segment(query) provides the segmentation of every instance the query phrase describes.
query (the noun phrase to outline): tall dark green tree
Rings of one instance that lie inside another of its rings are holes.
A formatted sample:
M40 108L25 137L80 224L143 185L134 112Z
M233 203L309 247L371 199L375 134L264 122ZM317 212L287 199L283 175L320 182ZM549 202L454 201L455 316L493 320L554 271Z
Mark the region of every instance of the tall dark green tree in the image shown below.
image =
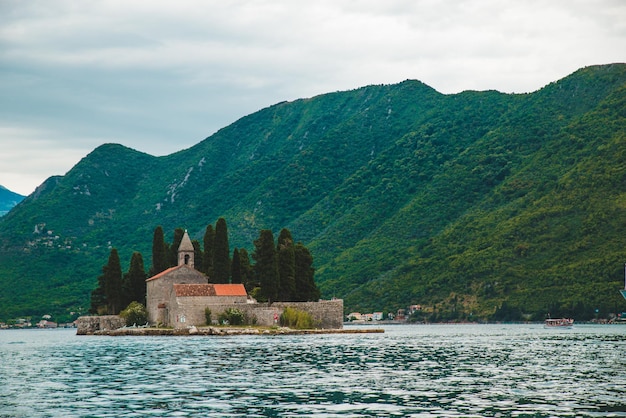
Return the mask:
M261 291L261 295L265 297L270 303L278 299L279 285L279 277L276 250L272 230L260 230L260 235L258 239L254 241L255 250L252 256L256 263L254 267L256 275L260 285Z
M213 266L213 276L211 280L214 283L228 283L230 276L230 267L231 263L230 258L230 254L228 238L227 225L224 218L219 218L216 224L215 232Z
M231 272L231 283L242 283L242 274L241 263L239 251L236 247L233 252Z
M176 228L174 232L173 242L169 248L168 256L168 260L169 266L167 267L173 267L178 265L178 250L184 234L184 229L180 228Z
M250 256L245 248L240 248L239 251L240 264L241 268L242 282L248 292L258 285L256 281L250 261Z
M105 314L107 313L107 306L105 292L105 278L107 266L106 264L103 268L103 273L98 278L98 285L91 293L90 303L90 307L89 312L96 315Z
M315 283L314 278L313 258L309 250L301 243L297 243L294 247L295 267L295 284L296 288L295 293L296 297L296 301L317 301L320 297L320 292Z
M209 224L206 228L205 233L203 239L203 266L203 271L208 277L211 282L213 275L213 267L214 249L215 233L213 225Z
M122 308L124 308L131 302L135 301L144 305L146 304L146 276L142 254L138 252L133 252L130 263L129 271L124 275L122 288L123 290L123 297Z
M284 228L280 231L277 243L277 254L278 260L279 282L278 301L287 301L294 300L296 290L295 281L295 266L294 243L291 233L288 229Z
M164 239L164 234L163 230L161 226L156 226L153 236L152 253L152 266L150 270L150 276L155 275L167 269L169 265L167 254L167 246Z
M194 268L199 271L204 271L203 266L203 255L202 250L200 244L198 240L192 240L192 244L194 248Z
M108 313L115 315L119 313L122 308L122 271L118 252L116 248L113 248L110 253L107 265L103 268L104 280L104 290Z

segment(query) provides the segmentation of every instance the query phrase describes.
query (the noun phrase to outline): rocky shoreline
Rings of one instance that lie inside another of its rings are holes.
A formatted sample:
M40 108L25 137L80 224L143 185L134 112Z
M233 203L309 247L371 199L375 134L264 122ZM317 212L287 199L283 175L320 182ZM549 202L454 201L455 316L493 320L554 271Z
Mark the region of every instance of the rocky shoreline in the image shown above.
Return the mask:
M235 327L217 327L209 326L207 327L172 328L132 327L125 327L114 329L105 329L87 333L76 333L78 335L119 336L226 336L249 335L308 335L331 334L353 334L376 333L384 333L383 329L372 328L368 329L307 329L301 330L282 327L270 328L261 328L247 327L243 328Z

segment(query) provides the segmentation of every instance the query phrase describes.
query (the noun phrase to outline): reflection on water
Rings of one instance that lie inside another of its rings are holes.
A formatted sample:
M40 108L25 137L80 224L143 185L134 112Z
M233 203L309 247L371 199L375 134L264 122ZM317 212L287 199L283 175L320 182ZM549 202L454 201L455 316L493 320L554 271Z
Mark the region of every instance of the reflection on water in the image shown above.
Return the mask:
M315 335L305 336L167 337L76 337L73 330L12 330L0 332L0 417L164 416L399 416L429 417L434 416L569 416L626 417L626 326L580 326L567 330L546 330L540 325L420 325L416 326L388 326L383 334Z

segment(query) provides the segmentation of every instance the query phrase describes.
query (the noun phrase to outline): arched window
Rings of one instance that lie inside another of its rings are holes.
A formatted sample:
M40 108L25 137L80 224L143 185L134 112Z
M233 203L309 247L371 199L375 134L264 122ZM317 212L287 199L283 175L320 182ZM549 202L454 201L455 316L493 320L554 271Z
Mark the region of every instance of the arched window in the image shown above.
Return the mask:
M189 256L188 254L184 256L184 261L185 265L188 265L189 264L190 254Z

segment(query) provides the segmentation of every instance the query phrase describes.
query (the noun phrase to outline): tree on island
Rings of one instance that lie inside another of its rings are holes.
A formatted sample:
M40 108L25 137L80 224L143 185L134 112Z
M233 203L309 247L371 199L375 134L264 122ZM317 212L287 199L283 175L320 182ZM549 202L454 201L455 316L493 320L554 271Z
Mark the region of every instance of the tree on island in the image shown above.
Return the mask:
M253 269L250 262L250 256L245 248L240 248L239 251L240 266L241 272L241 283L243 283L247 291L252 290L256 285L256 281L254 276Z
M143 258L140 252L134 252L131 258L129 271L123 275L117 250L114 247L111 251L107 264L102 267L102 275L98 277L98 287L91 292L91 306L89 312L93 314L108 314L112 315L117 314L132 301L145 305L146 289L146 285L145 281L147 277L144 268Z
M295 270L295 296L294 301L316 301L320 299L320 292L315 283L314 278L313 258L311 252L300 242L294 246Z
M122 308L122 271L118 252L116 248L113 248L110 254L106 270L103 269L105 277L105 295L107 303L108 311L111 314L118 314Z
M135 252L132 254L129 271L124 275L122 285L122 295L123 297L122 306L126 306L131 302L135 301L143 305L146 303L146 282L147 276L145 272L143 258L140 252Z
M215 232L213 228L213 225L209 224L206 228L205 233L203 239L204 250L203 251L203 268L201 271L205 273L209 277L213 277L213 263Z
M279 287L277 300L282 301L293 301L296 294L295 269L295 256L293 239L291 233L288 229L284 228L280 232L277 244L278 278Z
M168 257L168 268L178 265L178 251L181 242L184 235L184 229L180 228L176 228L174 232L174 236L172 244L169 246Z
M168 268L167 253L167 246L164 239L164 234L163 230L161 226L156 226L153 236L152 253L152 267L150 270L150 276L153 276L167 269Z
M219 218L215 227L215 232L213 262L213 276L209 278L213 283L229 283L230 273L230 265L231 263L229 255L229 247L226 222L224 218Z
M255 261L254 270L260 285L261 295L270 302L278 300L279 284L279 276L276 249L272 232L273 231L265 229L260 231L260 235L258 239L254 241L255 250L252 256Z
M236 247L233 252L231 271L231 283L242 283L242 271L239 251Z
M105 284L104 283L105 277L104 270L107 266L103 266L103 274L98 277L98 286L91 292L90 303L90 307L89 312L92 314L106 314L106 299L104 291Z
M199 271L204 271L203 262L203 253L200 244L198 240L192 240L192 245L194 249L194 268Z
M98 287L91 293L91 305L90 312L101 314L117 314L121 310L122 298L122 272L118 253L117 249L113 248L110 253L107 264L102 267L102 275L98 277Z

